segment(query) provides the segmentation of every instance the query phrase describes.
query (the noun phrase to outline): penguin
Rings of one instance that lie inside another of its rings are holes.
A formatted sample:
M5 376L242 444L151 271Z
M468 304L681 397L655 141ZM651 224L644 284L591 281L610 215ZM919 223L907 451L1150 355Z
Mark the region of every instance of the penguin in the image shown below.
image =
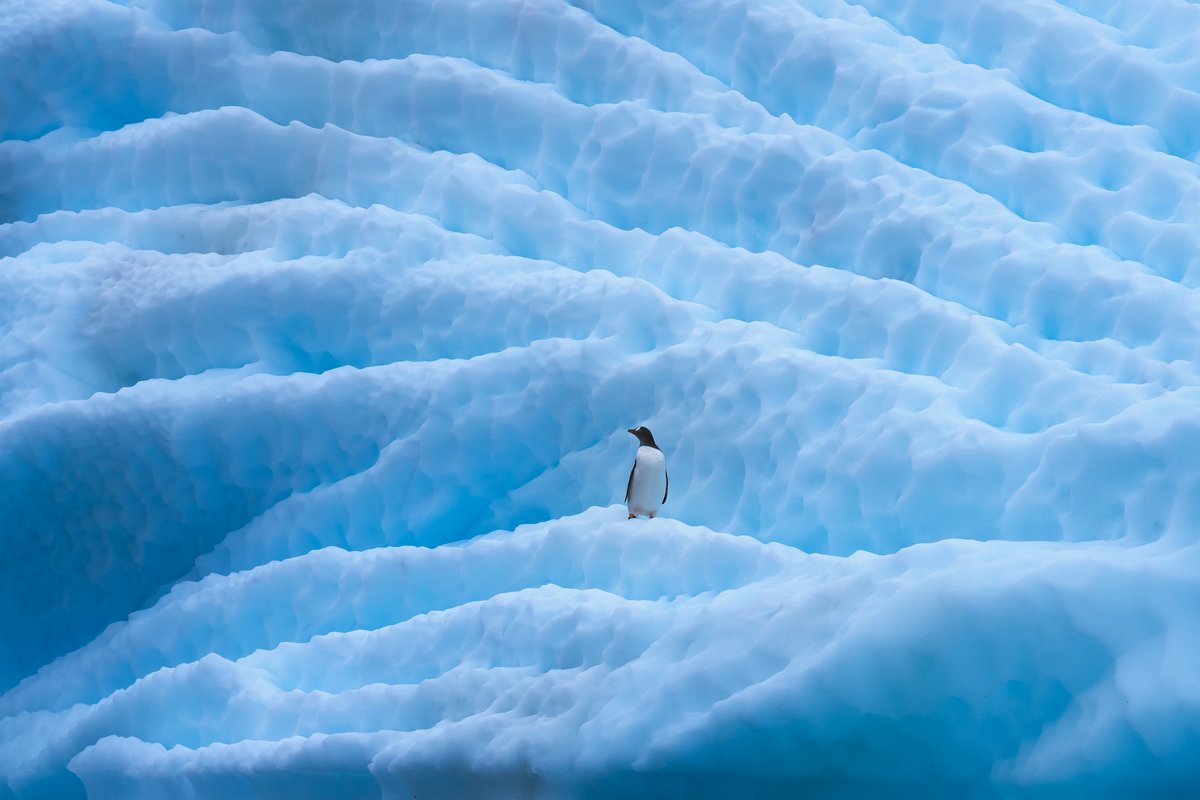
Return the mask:
M626 431L638 438L639 445L629 477L625 499L630 519L643 514L653 519L667 498L669 485L664 455L657 445L650 430L643 426Z

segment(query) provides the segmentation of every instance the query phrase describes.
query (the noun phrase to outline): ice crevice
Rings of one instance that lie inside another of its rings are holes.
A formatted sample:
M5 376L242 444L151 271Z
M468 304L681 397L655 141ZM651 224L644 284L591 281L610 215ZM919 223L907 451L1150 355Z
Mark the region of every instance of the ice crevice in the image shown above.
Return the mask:
M1200 19L1195 4L1040 0L685 0L356 0L0 1L0 800L154 797L994 797L1184 796L1198 783L1200 518L1200 163ZM652 428L668 462L671 496L657 519L629 520L622 504L638 424Z

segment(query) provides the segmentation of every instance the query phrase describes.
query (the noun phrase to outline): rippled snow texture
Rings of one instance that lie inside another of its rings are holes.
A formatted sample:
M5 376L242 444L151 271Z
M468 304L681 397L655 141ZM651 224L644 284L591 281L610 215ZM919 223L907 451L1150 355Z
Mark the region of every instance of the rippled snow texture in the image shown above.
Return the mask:
M578 0L0 0L0 758L0 798L467 797L1186 796L1200 781L1200 6L1180 0ZM667 455L671 484L663 519L625 521L622 498L637 424L650 426Z

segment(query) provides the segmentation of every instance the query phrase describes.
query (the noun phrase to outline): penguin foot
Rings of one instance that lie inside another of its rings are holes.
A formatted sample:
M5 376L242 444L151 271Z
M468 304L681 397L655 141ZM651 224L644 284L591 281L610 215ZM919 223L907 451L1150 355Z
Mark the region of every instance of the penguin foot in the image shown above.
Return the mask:
M651 520L652 519L655 517L655 514L653 513L649 513L648 516Z
M635 519L636 517L636 515L632 513L631 513L628 515L628 519Z

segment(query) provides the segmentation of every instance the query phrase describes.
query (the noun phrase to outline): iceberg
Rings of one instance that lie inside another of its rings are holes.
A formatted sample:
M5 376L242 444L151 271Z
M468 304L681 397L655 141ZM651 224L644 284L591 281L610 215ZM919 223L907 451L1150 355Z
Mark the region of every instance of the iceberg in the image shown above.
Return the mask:
M1200 47L1200 6L1181 0L345 0L0 0L0 798L929 797L1185 797L1200 781ZM640 425L652 428L670 467L670 497L658 518L629 520L621 503Z

